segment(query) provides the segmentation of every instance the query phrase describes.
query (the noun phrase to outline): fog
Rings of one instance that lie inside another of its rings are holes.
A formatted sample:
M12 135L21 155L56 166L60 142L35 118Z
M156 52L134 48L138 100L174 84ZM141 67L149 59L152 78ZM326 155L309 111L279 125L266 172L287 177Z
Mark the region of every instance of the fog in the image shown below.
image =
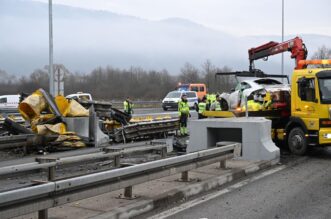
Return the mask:
M183 65L188 62L198 67L208 59L217 66L228 66L235 70L248 70L247 50L271 40L280 41L280 36L239 37L211 29L185 19L176 18L154 21L107 12L89 10L57 5L53 5L54 19L54 62L64 64L71 72L88 72L99 66L111 66L119 68L130 68L130 66L137 66L147 69L161 70L166 69L172 74L178 74ZM26 1L10 0L0 0L0 69L16 75L23 75L31 73L34 69L42 67L48 63L48 5L43 3ZM306 43L311 54L323 45L331 48L331 37L318 35L301 35ZM267 63L257 62L257 66L262 68L269 73L280 73L280 56L274 56ZM286 72L291 72L295 62L289 58L289 54L285 55ZM285 36L289 38L294 36Z

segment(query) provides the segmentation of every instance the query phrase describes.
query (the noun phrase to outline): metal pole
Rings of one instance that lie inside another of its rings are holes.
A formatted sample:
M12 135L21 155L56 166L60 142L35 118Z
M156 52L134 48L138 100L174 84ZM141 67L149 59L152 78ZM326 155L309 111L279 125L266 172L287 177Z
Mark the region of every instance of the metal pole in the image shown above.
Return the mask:
M284 42L284 0L282 0L282 42ZM281 74L284 75L284 53L282 53L281 68ZM285 82L283 81L284 79L282 78L282 82Z
M54 80L53 63L53 32L52 15L52 0L49 0L49 91L52 96L54 96Z

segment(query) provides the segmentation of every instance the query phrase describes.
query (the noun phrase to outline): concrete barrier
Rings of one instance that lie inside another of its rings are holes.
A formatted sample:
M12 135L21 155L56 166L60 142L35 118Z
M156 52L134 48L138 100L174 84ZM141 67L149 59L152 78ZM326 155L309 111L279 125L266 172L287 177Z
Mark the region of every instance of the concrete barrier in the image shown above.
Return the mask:
M190 133L190 137L189 144L187 148L187 153L208 149L216 146L217 142L227 141L238 142L242 143L242 157L239 159L250 160L279 160L280 154L279 148L274 144L271 138L271 121L261 117L250 117L248 118L242 117L240 118L210 118L190 121L189 127Z

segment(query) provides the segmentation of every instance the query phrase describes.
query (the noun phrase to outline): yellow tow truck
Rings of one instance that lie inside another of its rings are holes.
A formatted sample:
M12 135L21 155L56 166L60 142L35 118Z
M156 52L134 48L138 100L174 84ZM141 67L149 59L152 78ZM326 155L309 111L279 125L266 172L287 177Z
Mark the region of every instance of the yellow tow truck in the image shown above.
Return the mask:
M331 68L325 68L324 65L331 65L331 60L306 60L307 52L301 38L297 37L291 40L282 43L270 42L259 47L253 48L249 50L250 67L250 74L263 77L260 70L252 68L254 59L255 60L286 51L292 52L292 58L296 58L296 68L292 74L290 91L287 95L281 92L276 95L267 95L264 97L266 102L269 96L270 106L259 109L261 110L249 111L249 107L246 112L239 106L236 110L222 111L208 111L204 112L204 116L211 117L241 117L245 115L259 117L265 117L272 120L272 137L276 144L283 143L288 146L291 152L298 155L302 155L306 153L308 146L315 146L313 145L326 146L331 145ZM322 68L309 68L310 65L317 66L322 66Z

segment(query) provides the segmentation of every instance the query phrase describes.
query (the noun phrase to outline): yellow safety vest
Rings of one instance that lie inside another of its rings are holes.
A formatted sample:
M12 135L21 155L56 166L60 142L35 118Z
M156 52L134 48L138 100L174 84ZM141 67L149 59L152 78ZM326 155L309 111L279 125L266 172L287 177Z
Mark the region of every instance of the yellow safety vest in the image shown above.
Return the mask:
M125 100L123 103L124 107L124 112L130 114L132 114L133 110L133 104Z
M206 110L206 105L208 105L204 102L200 102L198 105L199 110L198 113L201 114Z
M261 110L261 106L262 107L260 103L256 102L253 100L249 100L248 102L247 100L248 111L257 111ZM243 111L247 110L246 109L245 104L242 108Z
M216 101L216 104L215 111L221 111L221 106L219 101Z
M188 115L189 113L189 109L190 111L189 107L188 102L180 101L178 104L178 109L179 115L186 114Z

